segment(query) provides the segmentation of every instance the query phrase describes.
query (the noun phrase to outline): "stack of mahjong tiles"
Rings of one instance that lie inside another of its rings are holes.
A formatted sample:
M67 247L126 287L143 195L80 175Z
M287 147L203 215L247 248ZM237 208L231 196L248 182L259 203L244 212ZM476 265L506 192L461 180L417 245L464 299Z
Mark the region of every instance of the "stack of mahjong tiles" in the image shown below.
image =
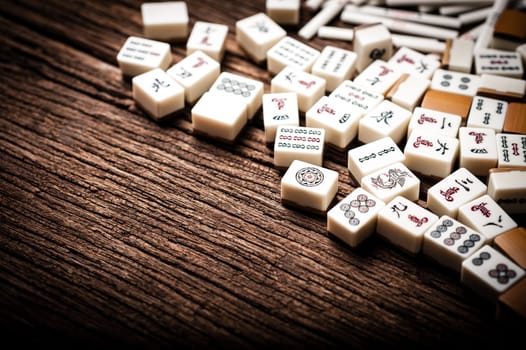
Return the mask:
M510 308L524 315L524 306L516 295L524 294L525 282L518 282L524 274L525 231L509 216L526 213L526 109L521 44L514 51L489 49L475 51L475 40L453 36L437 47L427 39L417 40L418 48L392 33L394 29L380 21L358 25L352 31L353 51L329 44L319 51L305 41L308 33L342 10L342 21L348 21L353 11L373 11L370 7L345 7L345 1L331 1L299 33L299 39L280 27L290 18L295 24L299 6L297 1L267 2L267 13L260 12L235 22L236 42L251 61L260 66L264 63L271 78L269 92L261 81L220 70L228 29L224 24L197 21L188 35L188 11L184 2L143 3L142 12L145 38L129 37L116 57L123 74L132 77L133 97L139 107L157 122L190 105L194 133L234 143L241 131L261 110L265 140L273 154L275 168L282 172L281 199L283 204L327 216L327 231L354 249L374 233L412 255L422 254L461 274L461 282L488 298L497 300L502 309ZM323 166L326 146L344 154L354 190L337 202L339 173ZM185 40L187 56L172 65L171 46L162 40ZM424 194L428 199L422 204L421 177L435 182Z

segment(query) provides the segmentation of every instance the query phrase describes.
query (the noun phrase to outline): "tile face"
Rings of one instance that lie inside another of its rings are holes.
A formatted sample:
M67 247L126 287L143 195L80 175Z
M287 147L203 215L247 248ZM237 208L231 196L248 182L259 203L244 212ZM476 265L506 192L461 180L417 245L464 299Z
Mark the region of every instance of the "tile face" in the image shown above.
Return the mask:
M409 122L411 118L411 112L387 100L383 100L383 101L367 113L359 120L358 137L359 140L364 143L368 143L385 137L390 137L395 143L399 144L406 135Z
M340 99L348 103L353 106L360 108L364 114L368 112L382 101L385 99L383 95L361 86L351 81L343 81L328 97Z
M168 43L131 36L129 37L121 48L117 56L117 61L122 74L126 76L134 76L146 72L155 68L160 68L164 70L168 68L172 61L172 57L170 45Z
M407 47L400 47L397 51L388 61L389 65L394 67L403 72L415 76L419 76L423 78L430 79L436 69L440 68L440 61Z
M218 62L221 62L224 55L226 40L228 32L228 26L223 24L213 23L200 21L196 21L191 32L186 44L186 52L187 56L196 51L200 50Z
M381 200L361 188L357 188L351 193L333 207L327 213L327 231L332 234L353 248L358 247L363 241L374 233L376 229L377 218L378 212L386 205Z
M432 211L438 215L447 215L456 219L459 207L472 200L486 194L487 186L473 174L468 170L464 168L459 168L453 173L443 179L428 189L427 194L427 207Z
M510 103L506 112L506 116L503 127L502 131L506 133L513 133L526 134L526 118L524 117L526 114L526 103L521 103L513 102Z
M361 182L362 177L386 166L392 164L399 162L404 162L405 156L393 140L389 136L375 141L352 149L348 151L348 168L355 179L359 182Z
M519 53L511 51L507 51L488 49L474 54L475 67L477 75L485 74L489 74L507 76L517 78L521 78L524 72L521 57Z
M263 62L266 58L266 54L269 49L287 35L286 31L277 23L264 13L260 12L240 20L236 22L236 40L242 49L247 53L251 60L257 63Z
M284 68L288 66L301 71L310 72L314 63L320 55L321 52L289 36L286 36L268 50L266 55L267 59L267 69L272 74L277 74Z
M526 166L526 135L520 134L497 133L496 137L498 157L498 167L522 167Z
M484 234L490 242L500 234L517 227L517 223L488 195L486 194L461 206L458 210L457 220Z
M420 183L420 179L413 174L403 163L398 162L380 169L362 177L361 184L360 182L361 187L374 195L386 203L389 202L398 196L404 197L411 201L417 201L419 197Z
M186 39L188 32L188 25L189 21L188 10L185 1L166 1L164 2L146 2L141 5L141 10L144 35L149 38L163 40L181 40Z
M358 123L362 115L360 109L349 107L347 103L341 100L324 96L319 100L305 113L306 127L324 128L325 132L325 141L339 149L345 149L356 136L358 131Z
M369 64L378 59L386 61L392 57L393 51L393 42L390 32L384 24L373 24L369 25L364 25L356 27L355 28L353 43L354 51L358 54L357 67L358 72L363 71Z
M486 240L484 235L446 215L443 215L425 232L423 242L423 254L431 258L442 265L447 267L456 272L460 272L463 261L474 253L485 244Z
M220 73L220 65L217 61L200 51L196 51L175 64L167 70L167 74L169 75L181 85L185 88L185 98L187 103L192 104L200 98L203 93L207 91L218 77Z
M332 92L335 89L344 81L350 79L355 70L355 67L357 56L353 51L346 50L330 45L326 45L312 67L311 73L326 80L326 91Z
M133 98L137 104L151 116L154 120L159 120L170 114L182 109L185 103L185 89L180 85L161 69L158 68L136 76L132 79L132 92Z
M297 95L294 93L268 93L263 95L262 107L263 111L263 118L265 133L265 138L267 143L274 142L276 131L278 127L284 125L299 126L299 113L297 99Z
M459 166L467 169L474 174L480 176L487 176L490 169L496 167L497 163L497 150L495 133L493 129L481 128L461 127L459 131L460 150L459 157Z
M485 245L473 254L467 259L463 261L461 269L461 283L467 286L480 295L490 300L495 301L499 295L507 290L523 277L525 273L520 267L515 264L509 259L489 245Z
M400 71L395 68L390 66L384 60L376 60L368 65L354 80L354 82L368 89L384 95L397 81L402 75L402 71Z
M479 96L475 96L471 105L467 121L467 127L491 128L495 130L495 132L502 132L508 107L508 102L491 98Z
M439 217L428 210L404 197L397 196L383 207L378 214L377 229L377 233L394 245L405 251L415 255L420 252L422 245L424 233Z
M311 108L325 93L325 89L326 83L324 79L303 71L295 69L291 67L286 67L276 75L271 81L271 93L289 92L293 92L297 94L298 98L298 107L301 112L305 112Z
M444 178L452 172L459 153L459 142L457 138L447 136L438 134L429 130L416 128L408 138L404 149L404 153L406 158L405 163L408 168L423 175L433 176L440 178Z
M490 74L481 74L480 83L477 92L478 95L480 95L508 101L511 100L524 98L526 91L526 80L521 79Z
M338 172L298 160L294 160L284 175L281 181L281 201L285 204L299 207L308 210L316 212L325 212L335 196L338 188Z
M526 168L498 168L489 170L488 183L488 189L487 193L509 214L521 214L526 213Z
M473 74L463 73L440 69L437 69L433 75L431 83L431 89L455 93L463 95L475 96L480 85L481 77Z
M494 240L494 247L497 249L521 267L521 268L526 269L526 228L522 227L518 227L508 231L498 236Z
M418 76L410 75L406 73L388 90L385 97L394 103L406 109L412 111L421 102L423 97L430 86L430 82L429 80Z
M195 133L203 134L209 137L231 142L235 141L238 135L247 123L247 118L246 105L239 103L238 99L234 96L228 95L223 95L206 92L197 102L193 107L191 111L193 129Z
M218 77L209 90L212 93L224 96L234 96L238 103L246 105L247 109L247 117L250 121L261 106L264 88L264 84L262 82L227 72L222 72Z
M416 107L413 112L413 114L408 126L408 137L415 128L424 128L431 132L434 132L445 136L456 137L462 120L460 116L420 107Z
M275 21L276 23L288 25L294 25L299 23L300 17L300 0L266 0L265 6L267 15Z
M286 168L295 160L301 160L321 167L323 163L323 159L325 136L325 129L313 128L297 126L278 126L274 146L274 165L278 168Z

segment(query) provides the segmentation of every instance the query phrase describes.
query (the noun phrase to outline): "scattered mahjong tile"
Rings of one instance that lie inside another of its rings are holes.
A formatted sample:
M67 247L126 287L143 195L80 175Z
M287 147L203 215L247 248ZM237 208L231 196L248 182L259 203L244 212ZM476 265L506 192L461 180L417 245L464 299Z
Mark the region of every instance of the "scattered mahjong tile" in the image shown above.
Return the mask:
M318 166L322 166L323 160L325 137L325 130L320 128L314 128L299 126L278 126L274 144L274 165L278 168L286 168L295 160L301 160Z
M390 137L395 143L400 144L407 134L407 128L412 115L410 111L388 100L384 100L368 112L359 120L358 131L358 139L363 143L367 143L386 137Z
M502 130L505 133L509 133L526 134L526 103L512 102L507 106L509 107L505 111L505 119L504 124Z
M312 67L311 73L326 80L326 91L333 92L342 82L351 78L355 71L357 55L355 52L339 48L331 45L328 45L323 48L320 55L315 62Z
M370 64L357 75L353 81L357 84L362 86L372 91L385 95L386 93L397 81L402 76L403 72L394 67L389 66L389 64L383 60L377 59Z
M187 56L198 50L203 52L218 62L222 61L224 55L227 36L228 34L228 26L224 24L206 22L202 21L196 21L188 38L186 45L186 54Z
M391 201L397 196L402 196L412 201L416 201L419 199L420 183L420 179L414 174L401 162L397 162L366 175L361 179L360 186L386 203Z
M523 227L518 227L503 233L496 237L493 242L494 247L504 254L522 268L526 270L526 229Z
M462 118L462 124L464 124L469 114L473 98L470 96L450 92L431 89L428 89L425 93L422 100L421 107L461 116Z
M521 168L494 168L489 170L489 175L487 179L487 184L488 188L487 192L508 214L522 214L526 213L526 167Z
M356 68L358 72L362 71L370 64L374 61L380 59L386 61L392 57L393 53L393 43L391 34L388 28L384 25L380 23L375 23L373 24L360 25L354 28L353 49L358 55Z
M133 76L144 73L156 68L160 68L165 71L170 65L172 61L172 56L170 44L159 41L130 36L121 48L117 56L117 61L122 74L125 76Z
M497 167L526 167L526 134L497 133L496 136L497 147L498 157L498 163Z
M267 93L263 95L262 105L263 113L263 119L265 134L265 139L267 143L274 142L276 131L278 127L284 125L299 126L299 112L298 108L297 95L296 93L289 92L287 93Z
M409 122L407 131L408 137L416 127L420 129L424 128L431 132L435 132L442 135L453 137L457 137L458 131L462 121L462 118L458 115L443 112L431 109L420 107L416 107Z
M269 49L266 54L267 62L267 70L274 75L279 73L284 67L289 67L306 72L310 72L313 65L321 53L312 47L296 39L289 36L286 36Z
M480 81L478 86L477 95L479 95L508 101L519 100L523 99L526 93L526 80L521 79L490 74L482 74L480 77Z
M471 105L467 120L466 126L470 127L489 128L494 129L496 133L502 132L509 105L507 101L480 96L475 96Z
M431 89L470 96L475 96L480 85L481 81L481 77L473 74L464 73L441 69L437 69L434 73L431 82Z
M459 156L459 166L467 169L477 176L487 176L490 169L496 167L498 158L495 132L493 129L485 128L461 127L459 130L460 151Z
M386 93L386 98L390 100L394 103L406 109L411 111L422 102L424 96L430 85L430 81L428 79L418 76L404 73L398 80Z
M141 4L141 11L143 26L143 34L148 38L162 40L184 40L188 35L188 26L189 20L187 4L183 1L162 1L160 2L146 2Z
M396 67L400 70L413 76L418 76L427 79L431 79L434 71L440 67L440 61L407 47L400 47L388 61L389 65Z

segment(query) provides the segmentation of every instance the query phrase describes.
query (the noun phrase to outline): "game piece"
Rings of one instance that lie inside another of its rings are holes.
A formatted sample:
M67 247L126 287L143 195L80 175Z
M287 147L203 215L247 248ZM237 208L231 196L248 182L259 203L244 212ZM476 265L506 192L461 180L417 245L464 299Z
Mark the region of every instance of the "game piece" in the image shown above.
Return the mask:
M456 272L460 272L464 260L469 257L479 249L486 243L486 237L482 234L461 223L449 216L443 215L424 233L423 244L422 250L423 254L429 257L438 263Z
M238 98L233 95L225 95L205 92L202 96L196 103L191 110L192 124L194 133L198 134L202 134L206 136L230 143L234 142L247 122L247 106L239 102Z
M367 143L386 137L390 137L397 145L405 138L409 121L412 115L410 111L399 106L388 100L384 100L359 120L358 131L358 139L363 143Z
M296 207L312 212L324 214L333 200L338 190L338 172L299 160L294 160L290 165L281 180L281 201L284 205L288 205Z
M526 81L522 79L486 74L482 74L480 80L477 92L478 95L480 95L508 101L519 100L523 99L526 93Z
M452 70L437 69L434 73L431 82L431 89L464 95L471 96L475 96L481 83L481 77L473 74L464 73L451 71Z
M487 193L489 195L509 214L522 214L526 213L526 168L516 167L518 168L498 168L490 169L487 184L488 188Z
M496 311L496 319L502 322L506 321L513 322L524 322L526 319L526 298L523 297L526 295L526 278L523 278L508 289L499 296Z
M167 74L169 75L181 85L185 88L185 99L188 104L192 104L200 98L203 93L207 91L218 77L220 73L220 65L217 61L200 51L195 51L175 64L167 70Z
M303 71L290 67L286 67L271 80L271 93L288 92L293 92L297 94L298 100L298 107L301 112L305 112L311 108L325 93L326 87L326 83L324 79Z
M143 33L148 38L162 40L185 40L188 34L188 27L189 19L187 6L184 1L166 1L162 2L146 2L141 4L141 10L143 26Z
M396 82L402 76L402 71L390 66L385 61L378 59L369 64L359 75L355 77L354 82L368 89L381 94L385 94Z
M397 162L366 175L362 177L360 184L362 188L371 193L386 203L391 201L397 196L401 196L406 198L411 201L416 201L419 199L420 183L420 179L415 175L401 162Z
M432 14L428 14L419 12L400 9L395 9L369 5L364 5L359 8L360 12L399 20L404 20L431 25L436 25L441 27L454 28L460 28L462 24L459 18L450 17Z
M507 290L524 276L526 272L497 250L486 244L467 259L464 260L461 267L461 283L469 288L479 295L491 301L496 301L499 295Z
M526 167L526 134L497 133L496 136L497 144L498 160L497 167Z
M287 66L305 72L310 72L314 63L320 55L321 52L289 36L286 36L269 49L266 54L267 60L267 70L273 75L278 74L281 70Z
M286 125L299 126L299 114L297 98L297 93L268 93L263 95L262 105L263 103L263 119L265 134L265 139L267 143L274 142L276 131L278 126Z
M326 91L332 92L337 87L344 81L350 79L354 72L357 56L353 51L346 50L335 47L336 46L326 45L312 67L311 73L326 80Z
M362 110L364 114L368 112L382 101L385 99L383 95L363 87L351 81L347 80L339 85L328 97L340 99L348 103L352 106L358 107Z
M493 129L494 131L498 133L502 131L508 108L508 102L481 96L475 96L473 99L468 116L466 126L470 127L489 128Z
M446 40L446 50L444 56L444 60L443 64L448 70L453 71L465 73L470 73L472 68L473 62L473 52L475 44L473 40L469 39L456 38Z
M287 168L295 160L301 160L318 166L322 166L323 162L324 145L325 141L325 130L320 128L314 128L299 126L280 126L277 128L274 145L274 164L276 168Z
M458 156L459 146L459 142L457 138L443 135L425 128L416 128L408 138L404 149L405 161L406 166L413 171L425 176L434 176L440 178L444 178L449 175L452 171Z
M508 109L504 112L506 116L505 119L502 131L505 133L511 133L526 134L526 103L511 102L508 106Z
M356 188L352 192L330 209L327 213L327 228L328 232L353 248L358 247L365 239L369 237L375 232L378 213L385 205L385 203L368 192L361 188Z
M461 127L459 131L460 150L459 157L459 166L467 169L475 175L482 176L487 176L490 169L496 167L497 163L497 150L495 133L493 129L483 128Z
M480 22L485 20L486 17L490 14L491 10L491 6L487 7L485 7L476 9L459 14L458 19L461 23L462 26L472 25L472 24Z
M494 240L493 244L495 248L505 255L522 268L526 270L526 229L523 227L518 227L503 233L497 236Z
M477 231L482 233L487 237L488 242L492 242L494 238L503 233L516 227L517 227L517 223L503 210L501 206L496 203L491 196L486 194L462 205L458 209L457 220L471 227Z
M411 254L415 255L420 252L424 234L429 227L438 219L438 216L407 198L401 196L397 196L383 207L378 213L377 226L376 230L379 235L384 238L397 247Z
M428 79L414 75L410 75L405 72L386 93L386 98L398 105L408 110L413 110L418 105L419 105L424 95L430 86L430 82Z
M311 39L316 33L320 27L326 24L332 20L342 9L347 2L347 0L332 0L325 3L322 9L307 22L298 32L299 36L305 39Z
M352 41L354 37L354 30L350 28L344 28L333 26L321 26L318 30L317 34L320 38L336 40L348 41Z
M132 95L134 100L149 116L158 121L179 110L184 109L185 99L185 89L169 76L166 72L159 68L150 71L143 73L132 78Z
M526 13L517 8L518 9L511 8L507 8L502 11L495 24L493 36L498 37L502 37L513 40L517 42L526 42L526 26L524 25L526 22Z
M442 53L446 50L446 46L444 42L433 38L428 38L419 36L396 34L392 34L392 40L393 44L396 48L400 48L405 47L422 52L427 53Z
M191 32L186 44L186 54L187 56L198 50L203 52L218 62L222 61L224 55L227 36L228 34L228 25L206 22L200 21L196 21Z
M520 54L516 52L491 49L487 49L475 53L474 56L476 74L480 75L485 73L494 75L505 76L515 78L522 78L524 71Z
M252 119L261 106L264 89L264 84L258 80L252 79L228 72L221 72L209 90L209 92L225 96L234 96L238 102L247 106L247 118L249 122Z
M250 59L256 63L261 63L266 59L267 51L288 34L283 28L264 13L261 12L240 20L236 22L236 40L239 45L247 54Z
M400 47L388 61L389 66L397 68L398 70L412 75L416 75L430 80L434 72L434 71L440 67L440 61L429 57L415 50L405 47Z
M354 28L354 35L353 48L357 55L356 70L361 73L367 66L377 59L381 59L385 61L390 59L393 53L393 47L391 35L388 29L382 24L372 24L368 25L363 25Z
M165 70L169 67L172 62L172 57L170 45L166 43L133 36L130 36L121 48L117 56L117 61L122 74L131 77L148 71L157 68Z
M266 0L266 14L273 20L278 24L291 25L295 25L299 23L300 17L300 0Z
M461 125L465 124L465 120L469 114L470 109L472 105L473 98L470 96L430 89L428 89L425 93L421 103L421 107L460 116L462 119Z
M455 171L429 188L427 192L427 208L439 216L446 215L456 218L458 213L458 209L464 204L485 194L487 190L487 186L471 172L464 168L460 168Z
M409 122L407 134L410 136L414 129L425 129L431 132L435 132L439 134L452 137L456 137L462 120L460 116L422 107L416 107Z
M392 164L399 162L404 162L405 158L404 155L396 143L389 137L386 137L354 148L348 151L348 168L355 180L360 184L362 177L386 166Z

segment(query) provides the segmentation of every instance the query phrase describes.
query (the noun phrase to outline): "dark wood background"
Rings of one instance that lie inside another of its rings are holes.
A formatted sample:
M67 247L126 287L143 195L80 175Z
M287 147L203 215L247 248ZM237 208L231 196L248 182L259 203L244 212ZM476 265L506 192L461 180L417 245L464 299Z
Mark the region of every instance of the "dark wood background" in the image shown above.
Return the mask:
M325 219L280 205L280 172L273 167L273 151L265 144L261 112L233 146L193 135L189 107L170 121L158 125L137 108L132 100L130 81L122 78L116 63L116 54L129 35L143 35L139 1L4 1L0 2L1 117L0 126L0 328L4 339L16 339L16 344L131 345L142 347L172 347L182 345L217 348L276 346L355 347L417 345L439 348L457 344L485 345L507 343L511 338L522 337L523 325L495 321L495 306L461 285L460 276L420 256L409 256L374 236L355 251L327 235ZM191 26L197 20L229 24L229 35L222 70L262 80L268 93L270 77L264 65L250 63L235 41L235 21L265 10L264 1L188 1ZM323 165L340 173L338 200L355 188L347 172L345 152L327 151ZM308 43L319 50L328 44L349 48L351 44L315 38ZM171 43L176 62L185 55L185 43ZM425 205L426 190L434 181L423 178L420 204ZM285 27L294 38L299 27ZM312 16L303 8L302 23ZM331 24L344 25L336 19Z

